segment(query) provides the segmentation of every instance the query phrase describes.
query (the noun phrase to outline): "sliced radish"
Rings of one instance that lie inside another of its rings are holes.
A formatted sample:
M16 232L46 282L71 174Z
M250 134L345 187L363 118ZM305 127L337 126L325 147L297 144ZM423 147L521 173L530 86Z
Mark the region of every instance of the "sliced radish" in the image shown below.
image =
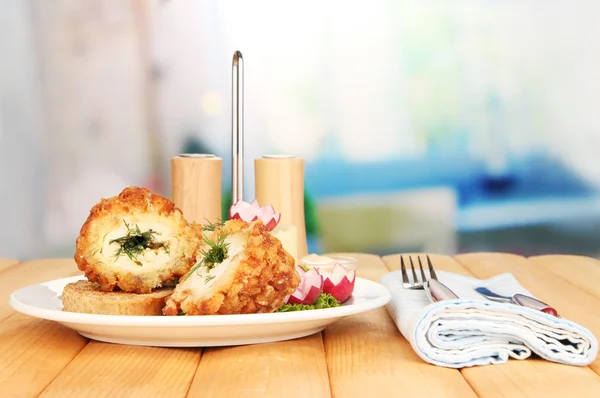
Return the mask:
M240 200L231 206L229 213L230 219L240 219L247 222L252 222L260 219L269 231L272 231L278 224L281 217L281 213L276 213L272 205L268 205L260 207L256 199L250 203Z
M286 299L286 303L293 304L301 304L310 305L314 303L323 291L323 286L324 282L323 277L315 268L308 271L308 272L297 266L296 268L301 277L301 281L295 292Z
M265 223L266 228L270 231L273 231L278 224L280 220L281 215L280 213L276 213L267 223Z
M324 277L323 288L323 292L329 294L335 298L341 303L342 303L349 299L352 295L355 283L356 272L353 270L349 271L346 268L339 264L335 264L330 272L321 271Z

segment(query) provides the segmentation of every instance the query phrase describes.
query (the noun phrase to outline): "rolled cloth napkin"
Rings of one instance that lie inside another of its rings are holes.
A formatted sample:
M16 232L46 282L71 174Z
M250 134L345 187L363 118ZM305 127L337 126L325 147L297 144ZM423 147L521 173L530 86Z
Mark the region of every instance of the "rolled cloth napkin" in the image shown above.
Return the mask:
M589 330L571 321L555 317L537 310L516 305L489 301L475 291L475 287L485 287L498 294L509 296L519 293L532 296L511 274L505 273L486 280L481 280L441 271L436 271L439 280L451 289L460 299L432 303L424 290L411 290L402 288L402 276L400 271L385 274L380 282L390 291L392 298L386 307L398 328L419 356L427 362L440 366L455 368L504 363L510 358L525 359L534 353L547 360L567 364L583 366L594 361L598 350L598 341Z

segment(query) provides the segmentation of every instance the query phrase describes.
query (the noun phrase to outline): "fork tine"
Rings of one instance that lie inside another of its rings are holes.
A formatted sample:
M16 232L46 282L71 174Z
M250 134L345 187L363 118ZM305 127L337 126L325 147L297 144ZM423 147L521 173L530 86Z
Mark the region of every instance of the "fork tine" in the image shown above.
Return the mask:
M416 272L415 273L415 268L413 264L412 257L413 256L409 256L410 263L412 271L413 278L413 282L416 284L419 283Z
M401 271L403 283L408 284L409 282L408 278L404 261L403 256L401 256Z
M436 280L438 279L429 256L427 256L428 265L431 277L431 278Z
M418 256L418 260L420 271L422 278L422 279L424 283L427 279L424 272L420 256Z

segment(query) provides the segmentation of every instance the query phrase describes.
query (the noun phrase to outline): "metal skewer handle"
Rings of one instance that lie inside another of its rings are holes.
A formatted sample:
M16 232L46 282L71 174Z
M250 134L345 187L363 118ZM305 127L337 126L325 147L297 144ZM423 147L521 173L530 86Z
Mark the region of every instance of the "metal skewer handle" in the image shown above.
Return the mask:
M244 164L243 156L244 142L244 73L243 57L240 51L236 51L233 56L232 65L232 203L236 203L239 200L243 200Z

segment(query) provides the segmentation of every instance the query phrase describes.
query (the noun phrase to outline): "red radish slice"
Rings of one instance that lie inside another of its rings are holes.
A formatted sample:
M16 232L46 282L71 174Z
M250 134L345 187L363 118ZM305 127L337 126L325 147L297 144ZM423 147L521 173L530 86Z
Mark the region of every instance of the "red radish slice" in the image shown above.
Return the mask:
M278 224L280 220L281 215L280 213L276 213L267 223L265 223L266 228L270 231L274 231L273 230Z
M230 219L240 219L247 222L252 222L260 219L269 231L272 231L278 224L281 217L281 213L276 213L272 205L268 205L260 207L256 199L250 203L240 200L231 206L229 213Z
M229 215L231 219L243 219L248 222L251 222L245 219L249 217L255 220L259 218L256 214L256 210L258 207L244 201L240 200L233 205L230 209Z
M307 272L300 267L297 266L296 268L301 277L301 282L294 293L287 298L286 303L293 304L298 304L311 305L315 302L322 292L323 288L323 277L316 269L312 269Z
M329 294L335 298L341 303L342 303L349 299L352 295L355 283L356 275L355 270L349 271L346 268L339 264L335 264L332 271L324 274L323 292Z

